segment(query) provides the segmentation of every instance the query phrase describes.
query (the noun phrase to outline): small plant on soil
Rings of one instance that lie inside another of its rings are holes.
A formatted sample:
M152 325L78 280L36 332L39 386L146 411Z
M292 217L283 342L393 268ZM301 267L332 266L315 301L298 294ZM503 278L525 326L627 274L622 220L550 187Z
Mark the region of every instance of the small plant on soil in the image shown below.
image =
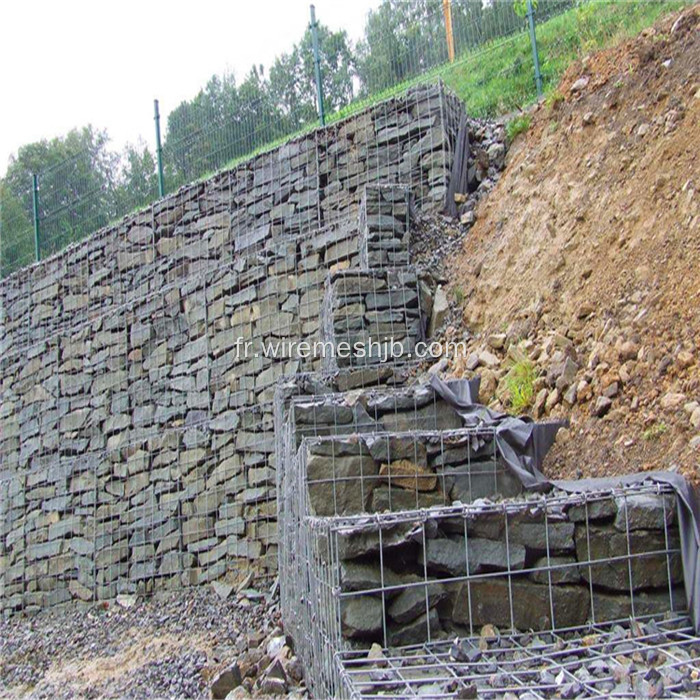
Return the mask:
M506 134L508 142L511 143L520 134L525 132L529 129L531 122L531 118L529 114L522 114L510 120L506 126Z
M643 440L650 441L658 439L660 436L667 432L668 428L665 423L661 422L654 425L645 430L642 434Z
M556 90L552 90L547 96L545 100L545 104L550 110L554 110L564 101L564 97L560 91Z
M536 378L536 371L534 363L521 351L517 351L514 355L510 368L504 379L506 389L511 407L515 413L523 413L531 406L534 398L534 385Z

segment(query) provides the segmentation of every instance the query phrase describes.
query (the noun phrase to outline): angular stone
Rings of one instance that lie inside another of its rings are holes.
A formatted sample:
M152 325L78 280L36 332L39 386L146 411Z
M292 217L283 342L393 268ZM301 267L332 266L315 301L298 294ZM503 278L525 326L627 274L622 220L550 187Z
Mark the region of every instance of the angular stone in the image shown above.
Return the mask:
M554 584L577 583L581 581L581 576L576 558L569 556L551 556L548 561L547 557L543 557L535 561L529 568L536 569L528 576L532 581L542 584L549 585L550 581Z
M590 596L586 586L549 586L513 580L491 578L462 584L454 603L452 617L455 623L467 626L471 623L475 627L491 624L503 629L515 628L524 631L529 630L540 631L555 628L564 628L584 625L588 618L590 610ZM513 615L511 622L511 602ZM551 613L553 606L554 620Z
M614 517L617 512L616 501L612 498L601 499L593 500L584 504L571 506L567 512L568 519L573 522L578 523L589 521L603 520Z
M670 611L683 612L687 611L687 605L684 586L672 587L670 594L668 587L662 589L634 592L634 617L651 616L662 616ZM626 619L633 615L631 596L613 593L594 589L593 598L593 605L596 621L601 622Z
M319 516L339 515L366 512L372 490L377 485L378 466L369 455L334 458L311 454L307 461L307 481L310 504L314 513Z
M665 526L670 525L674 520L676 508L675 497L668 495L640 494L627 495L616 499L617 513L614 522L614 526L618 531L625 532L629 527L629 530L649 530L658 529L663 530Z
M392 626L389 631L389 644L392 646L406 646L424 643L430 639L434 639L439 635L441 628L439 617L437 609L431 608L428 615L424 614L401 627ZM430 637L428 633L430 630Z
M417 492L395 487L392 481L392 487L386 486L380 486L373 489L372 494L370 511L375 512L393 512L434 507L449 504L449 500L439 491L424 493Z
M573 551L575 547L574 542L574 535L575 527L574 523L553 521L549 520L545 526L545 522L537 523L519 522L510 524L508 532L510 542L521 544L529 549L541 551L547 551L548 546L550 552L558 552Z
M490 540L476 537L469 537L465 544L465 538L447 539L443 538L427 540L425 548L419 555L419 564L426 564L430 571L449 574L457 576L480 573L484 571L505 570L516 570L524 568L526 552L524 546L511 543L507 549L505 541ZM467 550L469 567L467 571Z
M216 432L231 432L236 430L240 424L240 415L234 411L226 411L213 419L210 423L210 428Z
M382 464L379 473L382 480L388 482L391 487L397 487L415 491L426 492L434 491L437 486L437 477L433 471L429 468L420 466L406 459L400 459L387 464Z
M375 635L383 629L383 608L381 599L367 595L341 599L341 615L342 633L344 637L353 639L358 638L365 638Z
M71 594L74 598L79 598L80 600L87 601L93 600L93 592L88 588L76 580L70 580L68 587Z
M626 534L609 527L589 527L587 534L585 525L577 525L575 536L577 560L582 563L579 568L582 576L587 581L591 581L593 585L615 590L669 587L668 570L670 570L672 584L681 583L683 574L682 560L679 552L667 553L664 531L654 530L637 530L629 532L629 548ZM668 545L671 549L680 549L680 543L677 531L670 533ZM595 563L588 564L589 560Z
M438 604L447 595L443 585L437 583L424 584L411 586L404 589L389 605L388 614L396 623L407 623L422 615Z

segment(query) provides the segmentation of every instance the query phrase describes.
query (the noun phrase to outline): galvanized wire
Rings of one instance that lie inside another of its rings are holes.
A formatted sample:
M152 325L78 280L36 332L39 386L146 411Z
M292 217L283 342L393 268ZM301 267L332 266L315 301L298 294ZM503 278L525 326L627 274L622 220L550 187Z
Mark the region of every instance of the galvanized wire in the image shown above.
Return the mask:
M320 25L322 85L328 124L404 90L417 81L441 77L464 100L471 116L486 116L520 109L538 97L525 14L515 10L526 3L452 0L451 9L454 60L450 62L442 0L384 1L367 19L364 37L353 47ZM197 97L171 109L163 128L165 138L162 146L165 193L264 151L319 124L311 42L308 33L290 54L286 54L266 73L256 68L238 85L231 76L213 77ZM155 200L159 194L155 147L133 149L124 157L110 150L104 133L89 131L88 143L79 149L74 145L64 160L38 171L40 256L49 255ZM680 7L684 2L589 0L540 0L533 5L544 91L552 90L571 59L645 27L663 12ZM4 276L30 263L38 256L34 240L31 171L4 180L0 192L0 275Z

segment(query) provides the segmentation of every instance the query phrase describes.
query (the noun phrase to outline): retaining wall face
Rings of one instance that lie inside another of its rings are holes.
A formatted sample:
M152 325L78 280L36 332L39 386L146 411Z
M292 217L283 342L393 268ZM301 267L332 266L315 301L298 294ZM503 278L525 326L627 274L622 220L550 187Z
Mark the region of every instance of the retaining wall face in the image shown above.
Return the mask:
M201 184L192 185L112 227L0 282L0 294L4 305L3 351L24 347L120 305L132 302L194 274L238 259L242 252L261 248L263 244L334 224L356 228L362 196L367 183L403 183L410 187L421 210L437 210L443 208L458 123L455 114L464 110L440 84L416 87L369 110L256 157Z
M507 515L496 507L464 517L431 511L428 521L418 515L397 520L387 517L376 524L328 523L328 529L315 525L310 537L318 561L331 561L340 568L339 593L330 593L335 583L325 577L326 568L316 566L317 588L328 591L334 601L332 613L341 617L340 635L346 645L367 645L375 641L387 646L403 646L448 636L476 634L483 625L492 624L503 630L552 630L584 625L589 621L608 622L639 616L686 610L678 528L675 517L675 497L644 494L599 498L589 503L587 520L584 506L571 504L545 516L543 510L524 503Z
M478 499L507 497L519 494L524 490L519 480L510 473L497 452L492 431L480 432L457 430L441 433L422 431L406 433L343 437L305 438L299 454L302 483L306 483L308 513L317 516L343 516L370 513L400 512L463 503L470 503Z
M324 317L327 321L323 328L323 340L332 343L338 353L324 356L325 369L332 370L341 367L375 365L389 361L397 362L406 361L414 354L417 342L424 338L424 319L430 318L431 306L431 295L421 293L421 287L416 270L404 270L364 271L348 270L331 273L328 278L324 301Z
M200 583L248 569L266 573L276 568L275 469L272 404L276 381L282 376L320 368L320 359L281 352L277 358L262 357L262 342L319 340L321 307L328 272L360 265L362 243L357 216L367 182L386 177L407 182L425 209L439 204L435 159L450 162L454 136L444 115L445 93L439 87L419 88L324 131L318 131L182 191L47 260L1 281L3 355L0 360L0 485L9 497L0 522L0 596L8 609L31 608L72 598L105 597L121 592ZM339 386L342 390L393 377L394 369L386 367L343 374ZM342 145L330 137L342 131Z

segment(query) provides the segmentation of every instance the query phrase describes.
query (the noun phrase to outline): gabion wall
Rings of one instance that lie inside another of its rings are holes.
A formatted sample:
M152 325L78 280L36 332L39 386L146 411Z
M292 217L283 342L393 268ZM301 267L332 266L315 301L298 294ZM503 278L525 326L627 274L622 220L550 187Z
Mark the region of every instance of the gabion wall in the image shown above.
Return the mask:
M12 275L0 284L0 604L7 610L31 609L71 599L93 600L128 591L150 591L275 570L277 561L273 395L279 377L320 367L320 360L279 344L272 358L262 344L321 339L321 309L329 273L358 267L361 260L401 259L396 243L362 252L377 237L359 229L361 202L378 200L375 183L404 183L406 187L386 191L396 204L396 216L382 208L382 216L407 223L409 192L418 207L431 211L443 207L462 106L439 85L418 87L347 120L291 142L175 194L47 260ZM404 295L395 282L387 303L371 309L377 318L397 313L395 297ZM421 287L414 275L411 294ZM362 372L348 383L365 381ZM406 315L416 320L415 304Z

